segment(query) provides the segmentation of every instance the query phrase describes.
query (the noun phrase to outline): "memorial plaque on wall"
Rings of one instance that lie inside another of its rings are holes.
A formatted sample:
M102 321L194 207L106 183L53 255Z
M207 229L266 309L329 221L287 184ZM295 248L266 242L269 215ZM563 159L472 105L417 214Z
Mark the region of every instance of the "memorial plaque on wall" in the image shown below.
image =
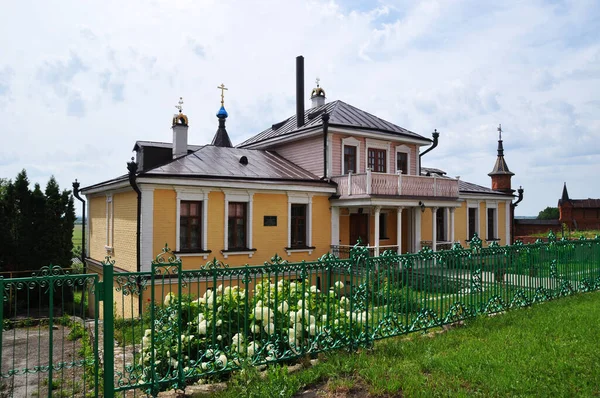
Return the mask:
M264 226L277 226L277 216L264 216Z

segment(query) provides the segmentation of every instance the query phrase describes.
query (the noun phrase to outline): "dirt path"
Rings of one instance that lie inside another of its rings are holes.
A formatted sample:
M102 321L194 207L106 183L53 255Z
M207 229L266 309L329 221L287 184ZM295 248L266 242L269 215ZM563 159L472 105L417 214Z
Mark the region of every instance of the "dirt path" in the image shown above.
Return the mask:
M10 378L3 378L0 388L0 397L19 397L46 396L48 391L49 364L54 363L52 379L53 388L59 396L68 395L83 396L84 382L84 375L83 368L76 362L82 359L79 354L81 347L81 338L71 341L67 339L72 329L68 327L55 325L52 330L52 344L50 338L50 331L48 326L35 326L4 331L2 337L2 365L1 370L3 375L13 374Z

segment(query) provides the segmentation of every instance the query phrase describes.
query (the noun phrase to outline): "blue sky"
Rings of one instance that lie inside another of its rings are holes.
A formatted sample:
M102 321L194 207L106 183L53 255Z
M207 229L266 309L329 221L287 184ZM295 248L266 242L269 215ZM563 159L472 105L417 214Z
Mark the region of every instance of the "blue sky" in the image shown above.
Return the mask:
M496 155L497 125L502 122L506 161L514 173L513 186L523 185L526 195L516 215L534 215L547 206L555 206L566 180L572 198L600 197L600 29L600 4L596 1L375 1L268 1L253 2L172 0L83 2L66 0L42 2L25 1L4 3L0 30L0 130L4 147L0 154L0 177L12 178L25 167L32 181L44 184L52 174L64 188L77 177L85 186L123 174L135 140L170 141L170 121L179 97L184 96L184 110L190 118L190 143L208 144L217 128L216 114L220 98L216 86L223 82L227 87L228 130L235 145L295 112L294 72L295 56L303 54L306 66L306 97L318 75L330 101L340 99L427 137L434 128L441 132L440 146L425 157L422 165L437 167L463 179L487 186Z

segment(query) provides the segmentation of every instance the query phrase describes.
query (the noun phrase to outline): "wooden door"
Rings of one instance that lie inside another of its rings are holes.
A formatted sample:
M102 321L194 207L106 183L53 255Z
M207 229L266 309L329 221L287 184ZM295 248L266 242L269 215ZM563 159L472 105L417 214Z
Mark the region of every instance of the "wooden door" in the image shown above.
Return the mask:
M369 241L369 214L350 214L350 238L349 243L351 247L356 244L359 238L360 238L362 245L368 245Z

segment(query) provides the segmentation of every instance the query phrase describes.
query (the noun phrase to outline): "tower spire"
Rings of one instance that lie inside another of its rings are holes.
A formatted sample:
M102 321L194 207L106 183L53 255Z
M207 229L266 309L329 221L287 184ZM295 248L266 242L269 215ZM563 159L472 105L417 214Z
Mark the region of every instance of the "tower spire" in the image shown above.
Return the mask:
M222 84L216 88L221 89L221 106L219 110L216 115L219 121L219 125L216 133L212 141L211 145L222 147L233 147L233 146L226 130L225 124L228 114L224 107L224 91L229 89Z
M488 174L492 179L492 189L500 191L513 193L514 191L511 187L511 178L514 174L509 169L504 157L504 153L502 135L502 128L500 123L497 129L499 135L497 153L497 158L493 170Z

